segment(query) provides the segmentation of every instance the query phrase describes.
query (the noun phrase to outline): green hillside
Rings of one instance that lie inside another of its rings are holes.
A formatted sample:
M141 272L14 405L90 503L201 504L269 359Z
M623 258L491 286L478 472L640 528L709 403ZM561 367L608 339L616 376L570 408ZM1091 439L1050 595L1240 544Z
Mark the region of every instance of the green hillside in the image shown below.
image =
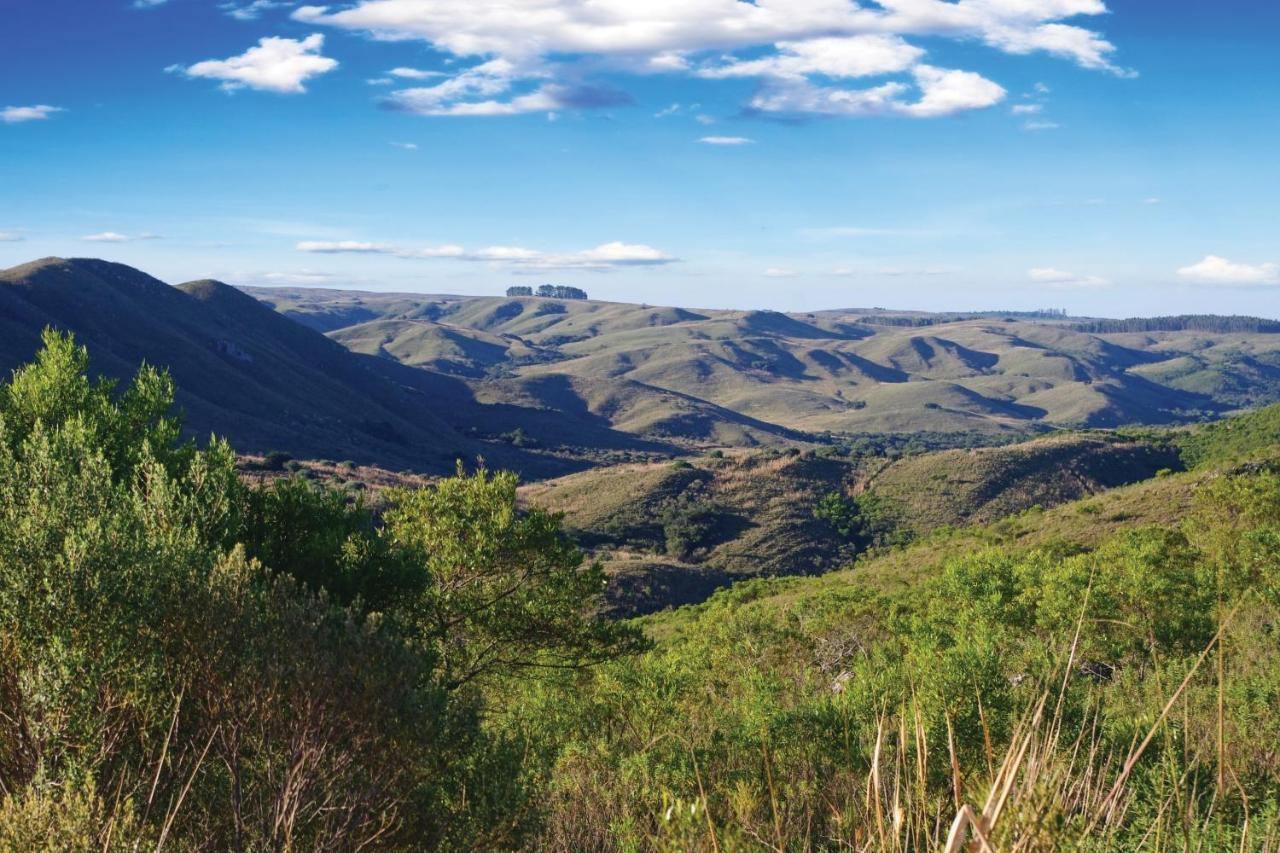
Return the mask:
M735 452L690 463L613 466L528 485L521 492L523 502L563 513L567 528L603 562L615 583L609 596L614 612L632 613L702 600L715 587L750 577L822 573L847 564L865 549L924 536L937 530L995 521L1035 508L1046 508L1092 496L1181 467L1178 450L1162 442L1128 440L1105 433L1062 434L1004 447L941 451L893 459L812 453ZM855 530L847 530L817 512L821 503L832 496L848 505Z
M721 429L708 423L731 412L760 424L810 434L926 432L982 435L996 439L1059 427L1107 427L1188 422L1280 399L1280 335L1267 323L1212 322L1213 318L1143 327L1128 323L1079 322L1057 315L1018 314L932 315L850 310L791 315L764 311L694 310L580 300L367 294L296 289L252 291L257 297L361 352L468 378L487 401L528 399L520 381L561 377L573 391L543 403L565 413L584 408L600 412L612 427L635 434L683 437L696 444L738 446L777 441L759 430ZM645 400L645 418L632 417L633 406L601 406L589 383L603 381L678 395ZM702 417L689 419L675 400L707 404Z

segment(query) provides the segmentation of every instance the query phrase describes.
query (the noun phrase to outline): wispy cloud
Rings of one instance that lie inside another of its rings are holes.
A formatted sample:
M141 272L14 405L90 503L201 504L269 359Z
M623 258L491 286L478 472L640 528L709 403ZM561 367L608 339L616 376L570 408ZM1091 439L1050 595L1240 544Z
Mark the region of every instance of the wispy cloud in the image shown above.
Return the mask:
M1024 130L1033 132L1059 129L1062 125L1053 121L1042 120L1038 121L1027 121L1022 126Z
M389 144L396 148L407 151L415 151L419 150L418 144L410 142L398 142L394 141Z
M756 141L748 137L735 136L703 136L698 141L703 144L719 146L739 146L752 144Z
M304 241L297 244L297 251L326 254L372 254L387 255L405 259L448 259L472 262L486 262L538 270L561 269L605 270L627 267L667 265L678 260L648 245L612 242L569 254L558 254L517 246L494 246L473 250L454 245L419 248L401 246L387 243L342 240L338 241Z
M1090 275L1082 275L1075 273L1047 267L1029 269L1028 276L1033 282L1046 285L1054 288L1069 289L1089 289L1106 287L1111 284L1106 278Z
M1179 269L1177 273L1180 277L1192 281L1209 284L1246 286L1255 285L1280 285L1280 265L1273 263L1252 264L1235 262L1220 256L1209 255L1198 263Z
M148 233L136 235L128 235L111 231L108 231L99 233L87 235L80 238L84 242L109 243L123 243L161 239L159 235Z
M407 67L397 67L388 72L389 76L407 79L419 80L444 77L450 76L444 72L431 70L423 70Z
M236 20L245 21L257 20L265 13L272 10L293 7L296 3L285 0L252 0L248 2L224 2L218 7Z
M30 106L9 106L0 111L0 120L7 124L14 124L26 122L47 120L54 114L65 111L62 107L41 104Z
M18 233L14 232L0 231L0 242L20 242L25 240L24 236Z
M302 93L306 91L304 83L312 77L330 72L338 67L338 61L321 55L324 39L323 34L313 34L302 40L273 37L260 39L258 45L249 49L245 53L222 60L206 60L187 67L176 65L165 70L194 78L205 78L223 81L220 86L227 91L249 88L285 94Z
M771 278L791 278L796 277L800 274L794 269L778 267L771 267L763 270L763 276Z

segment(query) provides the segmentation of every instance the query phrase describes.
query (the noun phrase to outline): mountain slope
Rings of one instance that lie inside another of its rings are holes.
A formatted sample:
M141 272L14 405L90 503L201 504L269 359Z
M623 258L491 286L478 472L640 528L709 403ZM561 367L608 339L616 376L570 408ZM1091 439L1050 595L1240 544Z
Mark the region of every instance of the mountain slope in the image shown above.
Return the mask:
M10 369L31 358L45 325L71 331L90 348L94 370L119 378L129 377L142 360L171 370L180 389L178 400L193 434L204 436L211 432L227 435L245 452L281 449L306 456L349 457L432 470L448 469L455 455L474 446L435 414L433 403L398 386L379 373L382 364L370 364L320 334L296 324L228 285L206 280L175 288L130 267L100 261L51 258L0 272L0 316L4 333L0 340L0 366Z

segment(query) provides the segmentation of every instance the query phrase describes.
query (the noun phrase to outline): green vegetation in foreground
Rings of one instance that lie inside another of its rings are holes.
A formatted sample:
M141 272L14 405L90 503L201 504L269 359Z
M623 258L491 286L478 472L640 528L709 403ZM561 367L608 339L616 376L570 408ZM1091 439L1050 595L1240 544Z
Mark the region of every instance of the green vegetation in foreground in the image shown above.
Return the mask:
M231 450L215 440L205 452L179 442L168 377L146 368L123 394L85 377L86 355L69 340L48 333L41 356L0 389L0 849L172 849L927 850L988 838L993 849L1274 849L1280 839L1280 473L1258 453L1251 465L1170 475L977 529L944 531L831 576L747 581L695 606L630 624L590 618L604 580L562 536L556 515L516 509L513 476L463 473L429 488L390 490L380 521L342 495L292 479L250 488L236 476ZM857 536L874 508L857 503L820 510ZM673 532L696 535L698 518L674 508Z
M558 518L541 512L516 513L514 475L461 474L429 488L392 491L380 524L342 492L315 488L299 478L251 489L237 476L233 451L217 439L204 452L179 441L179 423L168 416L174 388L167 376L145 366L125 392L86 377L87 351L48 331L39 356L0 391L0 850L177 848L218 850L506 847L528 837L536 817L526 744L488 725L486 692L541 673L589 665L643 645L636 629L584 615L603 587L601 572L560 534Z

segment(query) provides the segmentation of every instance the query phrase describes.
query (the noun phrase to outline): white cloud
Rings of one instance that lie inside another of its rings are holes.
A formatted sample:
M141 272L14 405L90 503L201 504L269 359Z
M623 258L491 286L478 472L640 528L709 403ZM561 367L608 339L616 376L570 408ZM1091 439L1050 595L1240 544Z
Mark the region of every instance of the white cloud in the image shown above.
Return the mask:
M913 87L901 82L891 82L867 89L847 89L814 85L804 80L787 80L765 88L752 99L750 106L757 111L772 113L806 113L839 116L896 115L920 118L932 118L991 106L1003 100L1007 92L1001 86L973 72L944 69L918 64L912 71L918 90L918 96L914 101L907 97Z
M775 77L801 79L817 73L830 77L856 78L906 71L925 55L924 50L909 44L899 37L882 35L859 35L857 36L821 38L797 42L781 42L776 45L778 53L753 60L732 60L725 64L705 68L699 71L699 76L714 79L734 77Z
M1028 271L1029 278L1034 282L1056 288L1100 288L1109 286L1110 282L1106 279L1096 276L1083 275L1051 268L1034 268Z
M791 278L796 277L800 274L793 269L776 267L771 267L764 270L763 275L770 278Z
M8 232L0 231L0 242L20 242L26 240L23 235L13 232Z
M1006 92L1001 86L973 72L942 69L920 64L912 71L923 94L918 102L901 106L898 110L910 116L923 117L945 116L962 111L992 106L1004 100Z
M659 0L351 0L339 5L306 5L293 11L295 21L368 33L380 40L419 40L452 57L474 62L448 79L458 85L398 93L393 103L429 115L508 115L544 109L549 101L576 108L601 105L594 100L565 98L553 86L580 85L584 74L602 69L644 74L692 74L706 78L755 77L768 81L769 92L752 103L757 110L811 112L835 115L891 114L930 117L986 107L1003 99L1004 90L970 71L936 69L921 64L926 52L914 39L976 41L1009 54L1047 53L1086 67L1127 75L1112 59L1116 48L1097 32L1065 21L1106 14L1104 0L881 0L876 4L837 0ZM922 94L916 103L900 99L910 84L897 80L858 91L832 87L830 81L887 74L908 74ZM504 74L491 73L494 62L508 63ZM487 78L481 92L476 75Z
M1177 270L1178 275L1186 279L1205 283L1231 285L1280 285L1280 265L1273 263L1265 263L1254 265L1234 262L1216 255L1208 255L1201 262Z
M676 259L650 246L616 241L570 254L554 254L518 246L494 246L468 251L459 246L449 245L427 248L411 248L382 243L353 241L305 241L297 244L296 249L305 252L331 254L349 253L362 254L382 254L407 259L448 259L476 262L488 262L535 270L567 269L604 270L637 266L654 266L674 263Z
M698 141L703 144L722 146L739 146L753 144L754 140L750 138L737 136L703 136Z
M257 19L265 12L276 9L291 7L296 4L290 0L253 0L249 2L224 2L218 7L236 20L245 21L252 21Z
M1031 131L1041 131L1058 129L1062 126L1057 122L1041 120L1023 122L1025 123L1022 126L1024 130Z
M419 80L444 77L448 76L445 72L437 71L423 70L407 67L397 67L388 72L389 76L407 79Z
M301 40L273 37L262 38L257 45L240 55L223 60L207 60L187 67L171 66L168 70L185 74L189 77L221 80L223 89L231 91L247 87L255 89L286 94L306 92L304 84L309 78L332 71L339 66L337 60L320 55L325 40L323 34L313 34Z
M161 239L159 235L147 233L132 236L110 231L105 232L88 235L81 237L82 241L90 242L113 243L121 243Z
M31 106L9 106L0 111L0 120L7 124L13 124L31 121L47 120L53 113L64 112L63 108L43 104Z
M419 150L418 144L409 142L397 142L393 141L389 145L407 151L415 151Z
M1043 111L1043 104L1016 104L1011 107L1010 113L1014 115L1029 115L1038 114Z
M1143 200L1143 204L1150 206L1159 205L1163 203L1162 199L1158 197L1149 197Z

